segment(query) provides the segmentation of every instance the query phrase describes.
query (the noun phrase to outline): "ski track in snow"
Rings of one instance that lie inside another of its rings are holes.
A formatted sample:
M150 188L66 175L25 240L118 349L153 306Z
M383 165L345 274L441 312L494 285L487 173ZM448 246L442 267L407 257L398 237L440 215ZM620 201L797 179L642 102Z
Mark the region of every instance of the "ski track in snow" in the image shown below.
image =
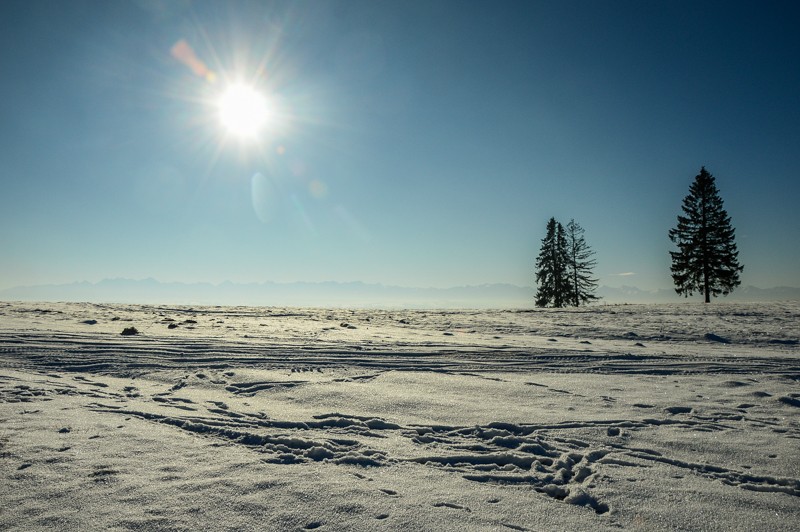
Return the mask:
M785 476L739 459L713 463L682 448L657 443L662 432L723 438L768 432L790 450L800 447L799 304L693 306L689 305L613 306L561 311L402 311L157 307L118 305L0 303L0 405L19 405L27 417L49 402L75 398L84 412L153 425L252 452L263 463L282 465L323 463L339 466L366 480L374 471L403 467L419 467L452 475L498 491L526 488L540 497L591 510L601 520L635 511L613 491L601 488L609 480L635 477L639 471L667 469L673 477L718 483L734 489L789 497L788 505L800 509L800 480L796 455ZM369 386L371 392L421 374L457 379L479 386L508 386L563 410L556 420L521 422L501 417L469 423L417 423L413 411L391 416L354 407L295 417L259 410L254 405L293 400L293 395ZM706 395L696 394L694 403L669 404L669 396L628 398L626 389L610 388L603 393L562 385L585 378L676 378L674 387L707 379ZM100 464L87 475L95 482L106 482L120 475L120 470ZM434 500L430 510L475 513L469 506L448 500ZM569 417L581 402L590 402L605 415ZM498 518L496 524L511 530L525 530L532 525ZM70 427L63 427L61 455L69 450ZM142 334L124 338L118 332L133 324ZM304 529L324 528L325 519L305 522ZM18 476L36 463L27 460L13 469ZM721 401L721 391L746 399ZM388 512L374 517L381 522L391 522ZM395 490L384 488L384 497L398 497ZM12 410L5 409L1 421L9 421ZM0 452L10 439L0 437Z

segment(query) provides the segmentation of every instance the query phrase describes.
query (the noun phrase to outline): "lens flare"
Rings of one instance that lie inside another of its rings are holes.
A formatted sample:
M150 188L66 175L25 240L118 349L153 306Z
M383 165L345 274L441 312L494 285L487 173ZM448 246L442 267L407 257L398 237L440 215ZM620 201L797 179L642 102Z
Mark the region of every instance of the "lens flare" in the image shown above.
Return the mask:
M171 55L185 65L197 76L203 78L212 83L216 80L216 76L214 72L207 67L203 61L199 59L190 45L185 40L181 39L173 45L170 51Z
M328 190L327 185L323 182L314 178L308 185L309 191L314 198L320 199L324 198L327 194Z

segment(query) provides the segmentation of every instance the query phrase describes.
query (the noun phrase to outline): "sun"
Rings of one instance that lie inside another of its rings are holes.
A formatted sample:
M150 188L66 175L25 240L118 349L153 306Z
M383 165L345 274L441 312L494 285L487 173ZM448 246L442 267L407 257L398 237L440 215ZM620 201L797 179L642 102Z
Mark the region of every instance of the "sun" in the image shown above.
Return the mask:
M266 97L254 87L243 83L236 83L231 85L221 94L217 103L220 121L226 130L232 135L241 139L254 139L263 129L270 119L270 110Z

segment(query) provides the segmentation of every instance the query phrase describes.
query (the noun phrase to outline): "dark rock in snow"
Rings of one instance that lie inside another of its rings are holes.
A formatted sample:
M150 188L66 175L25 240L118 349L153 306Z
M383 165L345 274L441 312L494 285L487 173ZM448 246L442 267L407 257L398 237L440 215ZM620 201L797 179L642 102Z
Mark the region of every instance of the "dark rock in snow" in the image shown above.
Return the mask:
M134 327L128 327L123 329L123 331L119 334L124 335L135 335L139 334L139 331Z

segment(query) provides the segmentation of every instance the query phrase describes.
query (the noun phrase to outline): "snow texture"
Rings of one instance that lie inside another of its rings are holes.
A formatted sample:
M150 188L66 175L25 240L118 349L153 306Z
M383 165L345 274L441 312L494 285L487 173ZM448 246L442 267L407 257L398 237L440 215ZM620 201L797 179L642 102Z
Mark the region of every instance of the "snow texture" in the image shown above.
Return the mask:
M629 305L525 311L438 311L146 306L63 303L0 303L0 485L0 529L56 529L405 530L797 530L800 514L800 303L763 304ZM121 336L130 327L139 334Z

